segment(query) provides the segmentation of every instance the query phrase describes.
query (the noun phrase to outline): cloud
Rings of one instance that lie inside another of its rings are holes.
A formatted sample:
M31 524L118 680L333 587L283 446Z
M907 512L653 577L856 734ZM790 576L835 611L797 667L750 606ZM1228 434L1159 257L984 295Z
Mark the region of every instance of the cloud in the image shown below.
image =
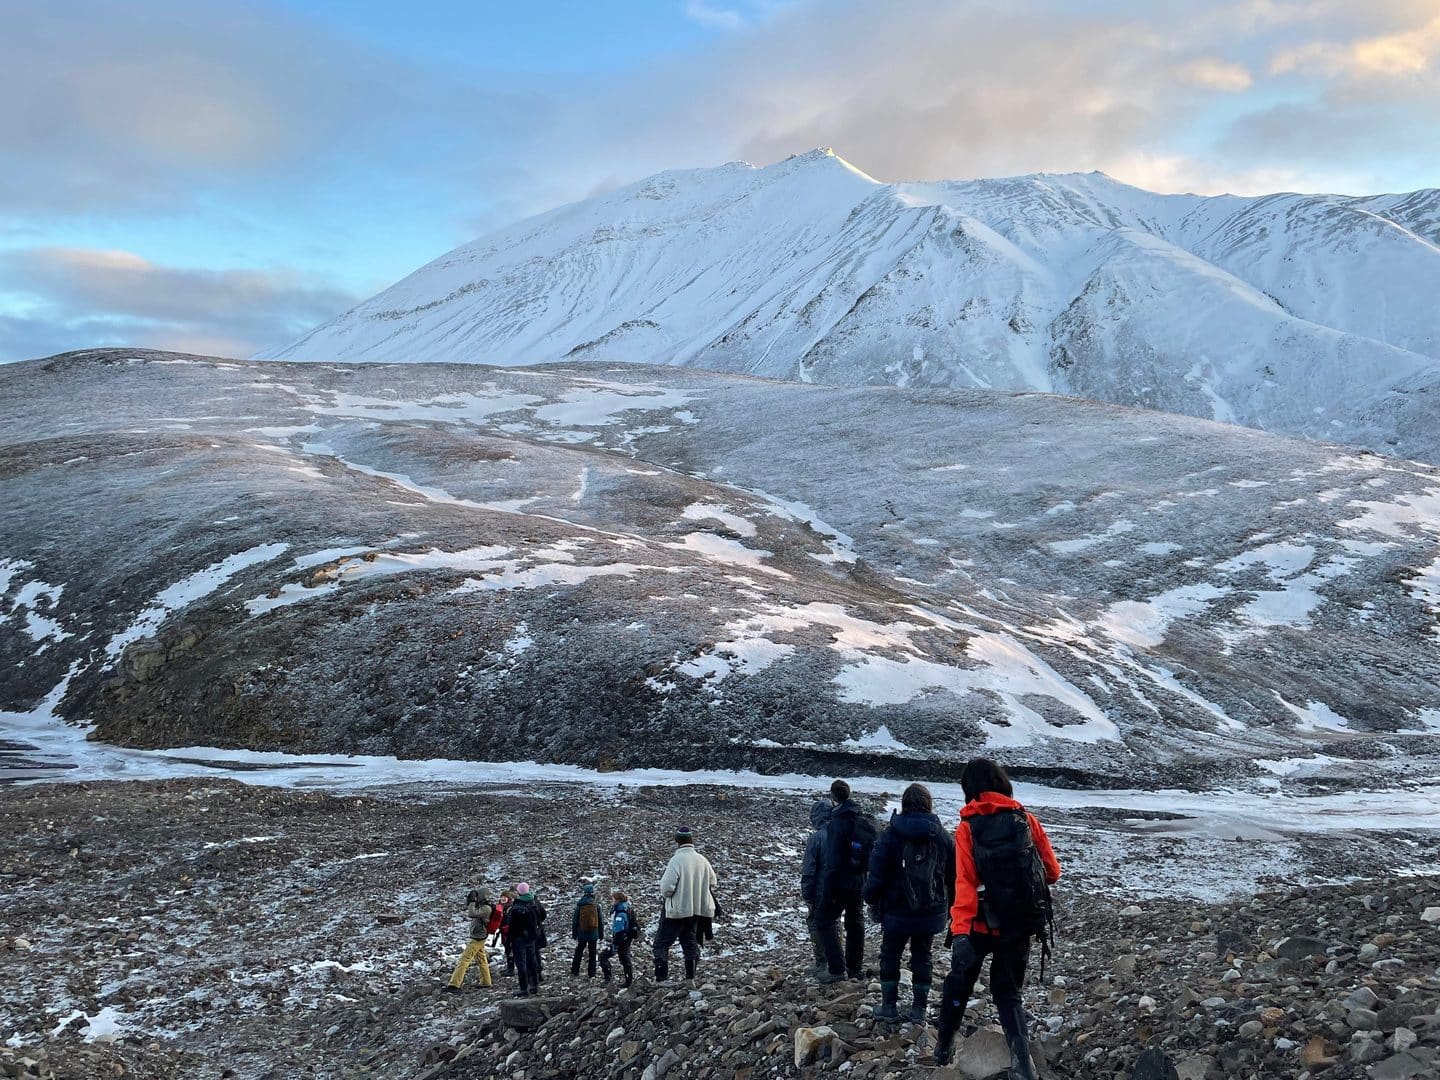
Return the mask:
M706 28L727 31L738 30L746 24L744 16L737 10L715 7L702 0L688 0L685 9L686 17Z
M1259 192L1267 184L1302 190L1373 187L1395 172L1421 176L1440 145L1440 117L1418 117L1426 102L1440 110L1440 92L1417 67L1429 52L1434 0L1192 0L1163 5L1130 0L1018 0L1002 5L976 0L891 0L883 5L854 0L792 4L713 40L679 62L588 90L558 108L508 158L527 174L523 200L530 212L663 169L710 165L737 158L763 163L825 144L882 180L931 179L1096 169L1167 190ZM1342 49L1362 67L1407 71L1405 78L1359 86L1346 70L1276 73L1275 56L1314 43ZM1326 112L1340 116L1335 142L1323 136ZM1293 138L1283 129L1287 112L1300 123Z
M287 340L352 306L356 297L290 272L247 269L211 270L161 266L124 251L53 247L38 247L0 252L0 292L13 298L10 315L0 315L0 360L16 360L76 348L104 345L130 345L245 357L268 345Z
M1250 88L1254 81L1248 69L1239 64L1211 57L1204 57L1192 61L1182 67L1181 71L1184 77L1199 87L1230 93L1240 93Z
M221 191L245 197L263 184L305 194L340 178L363 184L368 174L401 175L417 162L440 174L510 124L526 123L525 104L492 88L460 82L443 69L427 69L286 11L275 3L195 4L179 0L49 0L7 5L0 48L0 215L42 217L127 213L174 215Z

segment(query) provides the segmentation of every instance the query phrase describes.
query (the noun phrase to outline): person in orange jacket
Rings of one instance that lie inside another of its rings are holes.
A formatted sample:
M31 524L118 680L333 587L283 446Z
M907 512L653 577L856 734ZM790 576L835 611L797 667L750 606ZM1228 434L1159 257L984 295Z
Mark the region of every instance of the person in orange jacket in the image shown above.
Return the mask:
M950 1062L955 1035L986 957L991 956L990 989L1011 1054L1010 1075L1017 1080L1035 1080L1021 993L1032 942L1037 936L1048 950L1048 928L1051 915L1049 889L1061 876L1061 867L1040 822L1013 798L1013 786L1004 768L990 759L976 758L967 763L960 778L966 801L955 833L956 865L955 899L950 911L952 968L944 983L935 1054L940 1066Z

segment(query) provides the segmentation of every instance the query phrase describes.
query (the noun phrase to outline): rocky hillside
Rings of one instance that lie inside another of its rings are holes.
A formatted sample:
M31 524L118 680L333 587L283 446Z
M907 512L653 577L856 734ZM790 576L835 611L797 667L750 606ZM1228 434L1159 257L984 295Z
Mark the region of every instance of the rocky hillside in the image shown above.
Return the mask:
M127 1075L156 1080L402 1078L406 1080L559 1080L580 1075L625 1080L721 1080L828 1075L903 1080L989 1078L1004 1064L987 988L980 986L954 1072L930 1068L933 1026L875 1027L876 983L820 988L803 978L809 954L794 888L809 796L668 785L605 794L578 786L444 791L433 785L341 794L257 788L217 780L8 788L0 833L7 853L0 865L0 1028L0 1075L78 1080ZM1434 878L1412 876L1440 857L1436 832L1214 836L1206 819L1124 817L1099 808L1042 812L1066 870L1058 891L1057 949L1042 983L1034 971L1026 995L1042 1076L1075 1080L1227 1080L1234 1077L1402 1080L1434 1076L1440 1056L1440 916ZM628 889L651 923L654 887L677 821L691 824L717 868L727 909L693 987L655 988L643 945L635 989L624 992L569 975L564 932L566 906L583 879ZM469 929L462 913L466 889L529 879L562 926L548 954L542 1000L517 1002L513 978L455 996L440 993ZM1210 895L1196 872L1220 862L1238 871L1230 888Z
M266 356L305 360L458 361L510 364L581 360L674 364L823 383L1052 391L1219 420L1440 461L1440 191L1366 197L1283 194L1252 198L1155 195L1095 173L933 183L880 183L825 149L759 168L744 163L669 172L512 225L447 253L342 316Z
M44 742L62 719L94 722L97 737L133 746L206 746L589 764L902 774L916 761L943 777L970 751L991 747L1028 774L1115 786L1205 784L1223 776L1259 783L1404 779L1432 772L1440 717L1440 474L1432 468L1217 424L1039 395L804 386L666 368L274 365L110 350L0 368L0 390L27 408L1 416L0 701L10 737Z

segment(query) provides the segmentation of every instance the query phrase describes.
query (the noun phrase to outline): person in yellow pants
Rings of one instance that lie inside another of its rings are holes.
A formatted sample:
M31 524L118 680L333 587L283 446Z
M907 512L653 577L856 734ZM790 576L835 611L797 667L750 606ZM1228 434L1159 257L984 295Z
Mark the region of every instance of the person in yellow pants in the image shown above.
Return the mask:
M470 939L458 963L446 988L447 992L459 993L471 963L478 961L481 987L492 987L492 981L485 941L493 908L484 889L470 891L467 897L466 915L471 919Z

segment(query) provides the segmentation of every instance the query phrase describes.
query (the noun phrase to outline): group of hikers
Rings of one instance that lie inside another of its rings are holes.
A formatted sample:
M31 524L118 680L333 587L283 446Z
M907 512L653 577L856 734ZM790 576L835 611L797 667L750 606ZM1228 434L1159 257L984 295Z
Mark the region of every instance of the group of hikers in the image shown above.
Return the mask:
M813 805L799 882L813 954L812 976L823 985L871 978L864 964L866 920L880 928L878 1024L900 1024L900 970L907 951L913 1000L903 1018L924 1025L932 986L934 940L943 934L952 962L942 985L934 1055L938 1065L950 1064L957 1031L987 956L990 960L989 988L1010 1052L1012 1078L1034 1080L1021 992L1033 942L1049 955L1052 911L1048 887L1060 878L1060 866L1040 822L1017 802L1005 768L990 759L975 758L961 772L965 803L952 833L939 821L929 790L916 782L903 791L900 808L883 828L857 805L845 780L835 780L827 797ZM459 992L471 962L478 962L482 987L493 985L486 946L504 945L505 973L518 976L520 995L536 995L541 981L546 912L528 883L520 882L493 903L481 888L466 897L471 937L447 988ZM713 921L724 915L716 899L717 876L709 860L696 849L691 828L675 831L676 848L659 881L660 918L652 946L655 982L668 985L670 949L679 942L687 983L695 980L703 943L713 938ZM595 976L597 960L607 983L613 978L611 959L619 959L627 989L635 981L630 947L643 934L639 916L624 891L612 892L609 913L586 882L571 911L572 976Z

